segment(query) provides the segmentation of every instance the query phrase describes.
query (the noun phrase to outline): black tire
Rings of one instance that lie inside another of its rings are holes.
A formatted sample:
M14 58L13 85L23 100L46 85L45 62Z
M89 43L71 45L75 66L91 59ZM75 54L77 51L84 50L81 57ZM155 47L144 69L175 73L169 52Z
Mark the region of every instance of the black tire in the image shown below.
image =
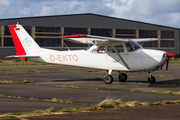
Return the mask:
M151 80L149 76L148 78L148 82L151 84L154 84L156 81L155 77L151 76Z
M105 75L104 78L104 82L107 84L111 84L113 82L113 78L112 75Z
M119 74L118 78L120 82L126 82L127 78L127 75L124 73L120 73L122 74Z

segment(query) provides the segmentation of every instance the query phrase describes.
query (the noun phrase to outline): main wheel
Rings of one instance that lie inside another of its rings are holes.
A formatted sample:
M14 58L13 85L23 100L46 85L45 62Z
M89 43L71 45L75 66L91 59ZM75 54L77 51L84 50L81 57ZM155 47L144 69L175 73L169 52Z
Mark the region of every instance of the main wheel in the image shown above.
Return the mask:
M111 84L113 82L113 78L112 75L105 75L104 78L104 82L107 84Z
M119 74L118 78L120 82L126 82L127 78L127 75L124 73L120 73L122 74Z
M148 77L148 81L149 83L154 84L156 81L155 77L151 76L151 77L152 78Z

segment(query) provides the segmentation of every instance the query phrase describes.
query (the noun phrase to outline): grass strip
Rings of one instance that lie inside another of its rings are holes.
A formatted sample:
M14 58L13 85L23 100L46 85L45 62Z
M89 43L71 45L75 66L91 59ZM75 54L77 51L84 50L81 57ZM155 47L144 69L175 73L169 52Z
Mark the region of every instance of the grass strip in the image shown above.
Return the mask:
M180 60L171 60L168 62L173 63L180 63Z
M2 62L1 61L0 66L11 66L24 65L51 65L53 64L39 62Z
M82 86L68 85L70 86L64 85L55 85L55 87L61 87L70 88L83 89L93 89L97 90L101 88L86 87Z
M150 93L163 94L169 94L176 95L180 95L180 92L175 92L163 90L162 89L160 90L155 90L141 91L142 92Z
M68 85L70 86L64 85L55 85L55 87L59 87L70 88L81 89L85 89L98 90L111 90L118 91L115 89L108 89L100 88L94 87L96 88L92 87L88 87L82 86Z
M22 81L16 81L4 80L0 80L0 83L9 84L23 84L32 83L36 83L34 81L30 81L26 80Z
M172 76L160 75L158 75L154 77L158 78L174 78Z
M111 109L128 108L134 107L151 106L161 105L172 104L176 104L180 103L180 100L167 100L160 102L149 103L147 102L139 102L135 101L131 102L121 102L121 100L120 99L114 100L116 99L112 99L106 98L105 100L96 105L94 105L87 107L79 107L71 108L55 109L52 107L45 110L39 110L27 112L12 113L8 113L0 115L0 118L4 119L17 118L27 117L34 116L48 115L57 114L64 114L68 112L78 112L89 111L104 110Z
M66 103L77 104L89 105L93 105L91 104L79 103L73 102L69 100L65 100L54 98L50 98L52 99L43 99L43 101L52 102ZM33 97L27 98L19 96L8 96L1 94L0 93L0 97L9 98L20 99L33 100L39 100L39 101L42 99L35 98Z

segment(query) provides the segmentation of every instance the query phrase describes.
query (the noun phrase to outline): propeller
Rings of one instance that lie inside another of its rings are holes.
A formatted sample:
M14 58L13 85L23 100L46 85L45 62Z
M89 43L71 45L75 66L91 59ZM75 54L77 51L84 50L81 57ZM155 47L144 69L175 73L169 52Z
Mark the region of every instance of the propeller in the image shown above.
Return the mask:
M166 74L167 74L169 62L169 58L174 56L176 55L168 52L166 54L167 59L166 62Z

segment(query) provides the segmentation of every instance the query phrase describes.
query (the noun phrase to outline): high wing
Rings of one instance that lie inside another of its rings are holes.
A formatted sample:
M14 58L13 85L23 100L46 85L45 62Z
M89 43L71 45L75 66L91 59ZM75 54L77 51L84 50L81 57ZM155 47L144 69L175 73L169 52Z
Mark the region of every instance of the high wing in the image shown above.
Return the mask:
M142 39L130 39L139 43L146 42L157 41L159 39L155 38L146 38Z
M72 35L60 37L63 39L78 43L89 44L109 44L110 41L115 44L117 43L128 42L130 41L128 40L132 40L138 42L146 42L155 41L159 40L156 38L152 38L138 39L122 39L109 37L105 37L92 35L85 35L79 34L81 35Z

